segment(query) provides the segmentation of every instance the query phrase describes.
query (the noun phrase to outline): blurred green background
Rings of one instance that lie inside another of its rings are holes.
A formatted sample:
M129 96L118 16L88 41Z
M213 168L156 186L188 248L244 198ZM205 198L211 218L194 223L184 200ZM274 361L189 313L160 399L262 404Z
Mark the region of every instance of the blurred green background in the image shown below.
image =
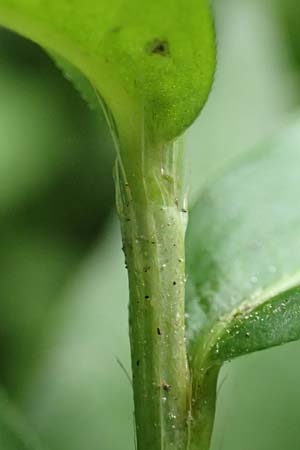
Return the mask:
M130 368L127 322L127 283L115 210L112 177L114 150L104 119L94 114L45 53L35 45L5 30L0 30L0 381L6 393L0 394L0 419L7 407L7 397L12 401L12 422L21 412L40 438L40 448L48 450L134 450L132 388L116 360L121 360L126 369ZM216 0L214 4L218 39L218 65L214 87L209 101L201 116L187 134L189 194L192 203L206 182L233 158L275 133L296 114L300 114L300 0ZM300 450L300 343L286 346L239 359L225 366L220 374L216 425L211 450ZM5 450L12 437L0 428L0 450ZM16 450L26 449L20 442L14 442Z

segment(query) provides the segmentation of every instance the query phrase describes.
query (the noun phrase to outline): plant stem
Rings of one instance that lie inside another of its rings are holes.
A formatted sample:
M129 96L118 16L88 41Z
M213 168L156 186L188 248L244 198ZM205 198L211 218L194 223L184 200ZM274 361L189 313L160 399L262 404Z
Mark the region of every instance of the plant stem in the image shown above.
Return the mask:
M140 152L140 158L133 166L131 157L118 159L116 169L117 205L121 223L124 250L128 269L130 295L129 316L136 429L138 450L185 450L187 447L189 399L189 378L186 352L184 318L185 268L185 253L184 242L186 222L186 212L183 207L182 176L182 145L179 141L154 149L144 143Z
M193 376L192 403L193 416L191 424L191 433L189 450L209 450L210 448L212 434L215 417L215 413L217 390L217 382L220 369L220 365L212 365L209 369L201 370L201 368L197 367L197 374L194 378Z

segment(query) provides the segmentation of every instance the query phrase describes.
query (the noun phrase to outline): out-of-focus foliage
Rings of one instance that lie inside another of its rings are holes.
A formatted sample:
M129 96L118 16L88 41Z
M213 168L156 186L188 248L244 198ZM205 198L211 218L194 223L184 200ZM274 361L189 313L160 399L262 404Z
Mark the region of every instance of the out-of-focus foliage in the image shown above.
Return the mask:
M100 450L133 450L133 422L130 384L116 361L120 359L126 368L130 368L127 329L127 285L117 227L104 220L113 206L113 191L111 179L113 152L105 123L97 132L98 123L72 86L62 76L47 56L29 42L3 31L0 36L0 372L1 382L24 414L28 422L40 435L44 446L54 450ZM194 198L207 179L230 159L265 139L281 126L298 104L299 98L289 38L289 28L276 0L215 0L216 22L218 33L219 60L214 88L207 107L189 133L187 143L189 165L192 171L188 187ZM211 450L296 450L300 447L299 422L300 388L299 343L236 360L224 367L220 376L216 427ZM296 16L297 1L290 12ZM292 0L280 4L292 7Z
M282 2L278 0L278 9L279 17L282 21L284 26L284 30L290 45L290 51L299 67L300 61L300 29L299 25L300 21L300 3L296 0L286 0Z
M0 448L4 450L42 450L41 444L33 431L28 427L20 416L16 408L12 405L4 392L0 389Z
M104 118L95 117L77 93L52 62L38 47L2 29L0 37L0 196L0 352L1 382L13 391L20 389L30 377L31 371L38 363L44 337L47 330L49 315L58 302L64 285L79 263L98 237L104 222L110 211L113 199L112 168L114 153Z

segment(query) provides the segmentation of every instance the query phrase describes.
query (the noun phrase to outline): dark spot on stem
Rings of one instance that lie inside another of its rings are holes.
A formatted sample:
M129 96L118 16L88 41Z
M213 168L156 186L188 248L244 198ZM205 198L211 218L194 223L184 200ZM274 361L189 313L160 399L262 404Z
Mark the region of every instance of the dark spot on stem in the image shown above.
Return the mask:
M176 281L173 281L173 285L175 286L177 284Z
M138 359L136 362L137 367L138 366L140 365L140 361Z
M163 382L162 385L163 390L167 392L171 390L171 385L170 385L167 383Z
M155 39L151 42L146 44L146 52L151 55L155 55L155 54L166 57L170 55L170 52L169 45L168 41L159 39Z
M161 331L159 327L157 329L157 334L160 335L161 335Z
M147 296L143 297L147 300L150 298L149 295L145 295Z

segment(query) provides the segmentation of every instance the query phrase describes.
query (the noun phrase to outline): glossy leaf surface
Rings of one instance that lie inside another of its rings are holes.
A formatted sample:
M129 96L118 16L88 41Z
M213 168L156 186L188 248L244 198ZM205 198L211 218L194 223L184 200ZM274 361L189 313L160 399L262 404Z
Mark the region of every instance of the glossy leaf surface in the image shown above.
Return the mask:
M299 178L300 172L300 125L298 121L279 136L261 147L229 169L207 188L191 213L187 239L187 254L189 279L187 289L189 321L188 329L193 355L201 364L209 365L213 362L221 362L243 354L292 341L300 338L300 235L300 210L299 206L300 190Z

